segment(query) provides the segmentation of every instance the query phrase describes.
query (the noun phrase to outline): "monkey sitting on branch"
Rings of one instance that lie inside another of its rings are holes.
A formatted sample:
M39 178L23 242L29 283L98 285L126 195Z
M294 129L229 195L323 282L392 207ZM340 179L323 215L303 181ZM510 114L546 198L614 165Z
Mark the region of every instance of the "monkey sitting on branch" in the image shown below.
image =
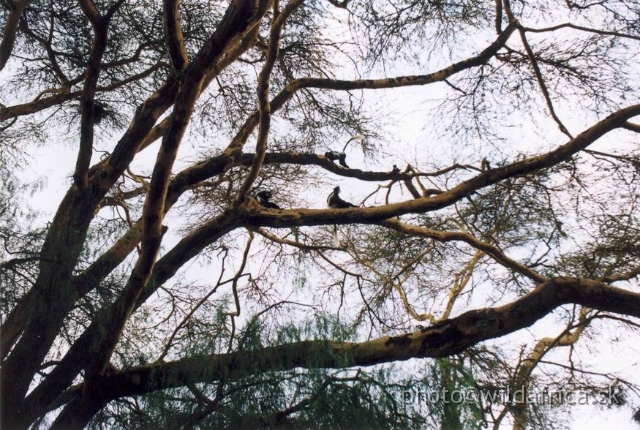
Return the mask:
M353 141L362 141L365 137L362 135L355 135L347 141L344 147L342 152L336 151L328 151L324 154L326 158L334 162L338 161L342 167L349 168L346 162L346 155L345 151L349 143Z

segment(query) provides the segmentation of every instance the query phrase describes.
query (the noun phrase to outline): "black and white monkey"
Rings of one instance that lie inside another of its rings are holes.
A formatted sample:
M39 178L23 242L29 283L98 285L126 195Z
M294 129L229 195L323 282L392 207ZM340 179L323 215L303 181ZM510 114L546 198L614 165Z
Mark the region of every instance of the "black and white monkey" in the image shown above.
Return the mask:
M358 207L343 200L339 197L340 187L336 186L330 194L327 199L327 203L330 208L347 208Z
M272 209L281 209L281 207L274 203L269 200L273 197L271 192L267 190L263 190L258 192L254 194L254 196L256 200L261 206Z
M342 167L349 168L346 162L346 154L345 152L348 145L351 141L362 141L365 137L362 135L356 135L349 139L346 143L344 147L342 152L334 151L329 151L325 153L325 157L334 162L338 161Z
M342 167L349 168L345 160L347 155L343 152L329 151L324 154L326 158L334 162L339 160L339 162Z
M345 201L339 197L340 187L336 186L330 194L327 199L327 203L329 207L334 209L341 208L347 208L358 207ZM337 248L343 248L343 245L338 237L337 225L334 225L332 236L333 245Z

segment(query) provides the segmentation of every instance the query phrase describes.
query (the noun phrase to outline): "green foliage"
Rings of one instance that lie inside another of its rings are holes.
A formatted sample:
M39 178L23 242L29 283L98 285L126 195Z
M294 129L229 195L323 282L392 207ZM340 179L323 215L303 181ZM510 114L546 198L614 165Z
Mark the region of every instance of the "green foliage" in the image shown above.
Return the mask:
M348 369L348 357L336 357L337 361L343 363L344 370L317 368L253 375L231 380L189 386L185 388L161 391L135 398L125 398L112 402L93 418L90 428L97 429L107 426L116 429L169 429L194 426L205 429L223 428L228 429L263 428L282 425L288 428L339 429L361 428L382 429L404 428L409 429L424 428L425 420L419 409L403 404L402 392L419 381L413 378L406 379L392 368L368 369ZM263 347L310 339L332 339L346 341L355 337L354 330L328 315L320 315L279 328L271 337L257 315L251 318L242 333L238 333L238 348L245 350L258 350ZM183 352L190 356L207 355L210 351L208 344L192 344L190 349ZM328 350L319 343L317 355L327 354ZM220 311L217 318L218 324L224 324L225 315Z

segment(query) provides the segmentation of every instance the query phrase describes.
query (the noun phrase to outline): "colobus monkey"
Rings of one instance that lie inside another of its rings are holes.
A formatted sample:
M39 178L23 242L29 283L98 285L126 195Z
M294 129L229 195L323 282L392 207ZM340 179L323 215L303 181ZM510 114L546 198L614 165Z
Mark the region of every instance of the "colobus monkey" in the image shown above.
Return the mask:
M361 141L366 138L362 135L355 135L348 140L345 145L342 152L334 151L329 151L325 153L325 157L333 161L339 161L340 165L346 168L350 168L346 163L346 154L345 152L348 145L351 141Z
M254 196L256 200L261 206L272 209L281 209L281 207L274 203L269 201L272 197L272 193L271 192L267 190L263 190L254 194Z
M328 196L327 203L330 208L345 208L358 207L343 200L339 197L340 187L336 186L330 195Z
M344 168L349 168L345 160L346 160L346 154L343 152L329 151L325 153L325 157L334 162L338 160L341 166L346 167Z
M336 186L330 194L327 199L327 203L330 208L346 208L357 207L350 203L343 200L339 197L340 187ZM338 236L337 227L338 226L334 225L332 239L334 247L339 248L344 248Z

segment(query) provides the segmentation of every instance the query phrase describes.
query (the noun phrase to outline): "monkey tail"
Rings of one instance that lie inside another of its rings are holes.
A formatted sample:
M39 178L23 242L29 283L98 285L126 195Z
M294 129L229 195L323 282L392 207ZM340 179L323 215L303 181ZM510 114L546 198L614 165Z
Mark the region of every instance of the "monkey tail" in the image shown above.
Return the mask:
M343 149L343 151L344 153L348 145L351 141L358 140L364 140L365 136L359 134L350 138L346 143Z
M333 246L336 248L341 248L341 243L338 236L337 229L337 225L334 224L333 229L332 238Z

